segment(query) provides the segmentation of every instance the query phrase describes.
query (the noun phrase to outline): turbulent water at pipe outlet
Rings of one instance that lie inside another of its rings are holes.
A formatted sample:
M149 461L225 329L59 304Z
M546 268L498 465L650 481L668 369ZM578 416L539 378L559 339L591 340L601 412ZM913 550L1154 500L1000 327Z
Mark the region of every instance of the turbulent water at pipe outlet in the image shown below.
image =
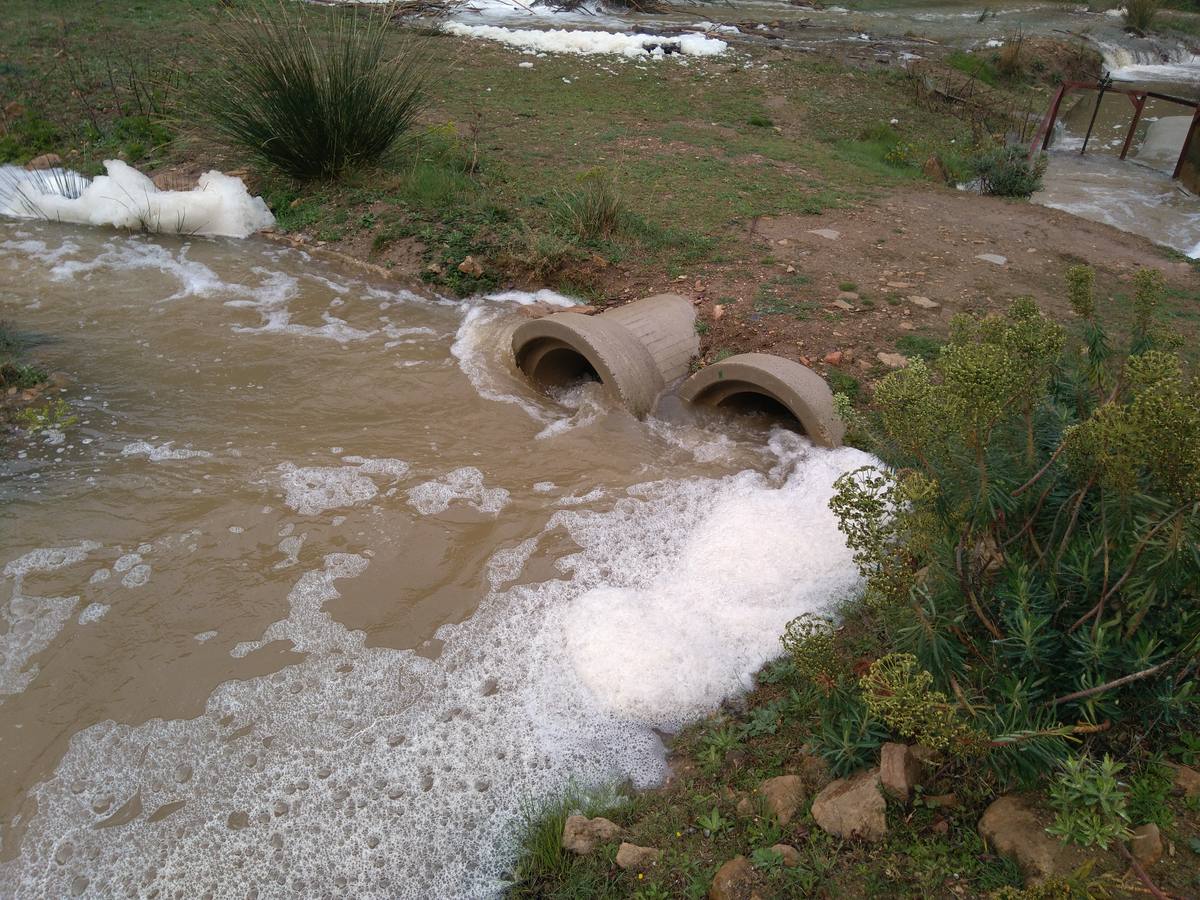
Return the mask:
M0 481L0 897L207 896L496 897L510 869L524 810L575 786L652 785L666 775L662 735L747 689L757 668L779 652L778 633L793 615L833 606L861 585L827 504L835 477L871 460L856 449L817 450L798 434L745 421L693 420L677 409L640 422L616 408L595 383L540 397L514 370L507 344L530 294L452 301L351 278L297 251L262 242L133 237L50 224L0 223L0 305L4 317L38 338L37 361L66 375L73 426L9 440ZM572 302L543 291L540 302Z

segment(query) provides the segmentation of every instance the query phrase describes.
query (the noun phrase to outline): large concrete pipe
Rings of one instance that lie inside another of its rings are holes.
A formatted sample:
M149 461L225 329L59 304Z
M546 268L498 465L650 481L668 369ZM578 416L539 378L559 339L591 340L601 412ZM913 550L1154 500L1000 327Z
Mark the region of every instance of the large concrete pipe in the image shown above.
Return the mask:
M587 377L601 382L630 412L641 419L652 410L657 398L667 385L687 374L690 360L699 350L693 305L686 298L675 295L658 295L593 316L564 312L523 323L513 335L512 344L517 364L532 381L542 387L560 387Z
M736 355L703 368L684 382L679 391L680 398L691 403L737 411L764 411L784 414L798 421L806 434L816 444L828 447L840 446L844 435L844 425L834 409L832 392L824 380L813 371L797 362L769 354L751 353Z

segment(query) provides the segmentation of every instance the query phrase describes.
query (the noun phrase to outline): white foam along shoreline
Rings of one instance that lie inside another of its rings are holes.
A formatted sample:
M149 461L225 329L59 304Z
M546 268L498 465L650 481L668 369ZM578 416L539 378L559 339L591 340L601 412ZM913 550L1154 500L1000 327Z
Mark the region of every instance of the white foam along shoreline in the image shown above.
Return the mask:
M599 30L529 29L514 29L491 25L471 25L458 22L449 22L442 26L445 32L458 36L495 41L527 51L581 55L615 55L629 58L660 59L670 55L701 57L717 56L725 52L729 46L726 42L697 33L666 36L638 33L627 34Z
M108 160L104 164L108 174L91 179L71 170L60 168L29 171L17 166L0 166L0 215L151 232L243 238L275 224L275 219L261 197L251 197L242 179L213 170L200 177L195 188L187 191L161 190L148 177L120 160Z

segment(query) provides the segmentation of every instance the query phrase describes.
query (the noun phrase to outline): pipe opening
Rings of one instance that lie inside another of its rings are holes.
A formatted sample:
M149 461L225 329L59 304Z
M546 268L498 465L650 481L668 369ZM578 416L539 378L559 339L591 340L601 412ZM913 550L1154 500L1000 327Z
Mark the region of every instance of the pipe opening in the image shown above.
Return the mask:
M772 426L778 425L805 434L805 429L794 413L783 403L768 394L752 390L744 390L729 394L717 401L716 406L724 411L755 420L762 424Z
M569 347L559 346L534 354L525 354L521 366L531 380L544 389L566 387L584 381L602 382L601 378L587 358L577 351Z

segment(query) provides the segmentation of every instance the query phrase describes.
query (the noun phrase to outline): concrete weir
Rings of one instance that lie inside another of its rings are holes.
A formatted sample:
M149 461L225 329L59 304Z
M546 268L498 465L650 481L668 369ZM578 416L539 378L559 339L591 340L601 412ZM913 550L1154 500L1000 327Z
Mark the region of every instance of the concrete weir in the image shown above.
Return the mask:
M733 410L763 410L785 412L798 420L807 436L816 444L828 447L840 446L844 435L844 425L834 409L832 392L824 380L812 370L797 362L769 354L750 353L733 356L703 368L684 382L679 391L680 398L689 403Z
M634 415L641 418L649 413L665 387L686 375L699 346L692 303L679 295L656 295L594 316L565 312L523 323L513 334L512 345L517 364L531 381L544 388L563 386L587 377L598 380Z

